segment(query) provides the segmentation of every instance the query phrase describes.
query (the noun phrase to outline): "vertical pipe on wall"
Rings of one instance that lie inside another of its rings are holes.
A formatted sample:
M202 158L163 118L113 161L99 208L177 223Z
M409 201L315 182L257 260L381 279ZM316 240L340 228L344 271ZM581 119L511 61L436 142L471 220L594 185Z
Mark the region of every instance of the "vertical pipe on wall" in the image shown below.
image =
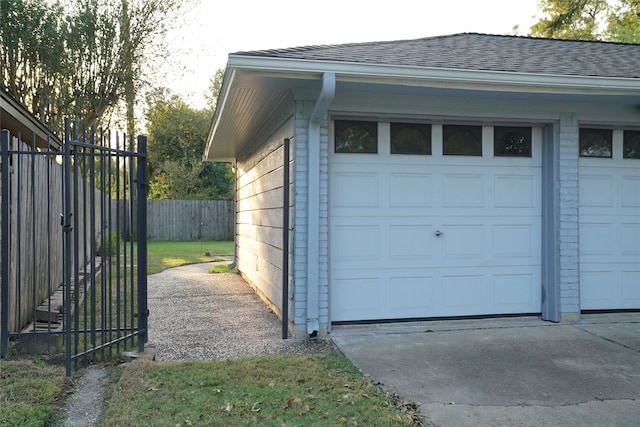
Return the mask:
M234 176L234 184L233 217L234 217L233 224L233 234L234 248L233 259L231 263L228 267L230 270L238 266L238 246L237 242L238 226L238 182L239 176L237 164L237 160L234 159L232 163L232 169Z
M560 292L558 240L559 232L557 218L559 208L557 204L558 196L558 190L556 185L558 181L557 148L558 131L555 125L548 125L543 130L542 153L542 262L542 286L541 319L559 323L561 319L560 310Z
M282 271L282 339L288 339L288 320L289 302L288 298L289 290L289 213L289 198L290 184L289 186L290 176L289 172L290 164L290 139L285 137L283 147L283 231L282 253L283 251Z
M311 336L316 336L320 328L319 323L319 255L320 249L319 245L320 223L320 135L321 123L325 119L330 104L335 94L336 77L334 73L325 72L322 76L322 83L321 90L310 118L308 129L308 198L307 249L307 296L306 307L307 333Z

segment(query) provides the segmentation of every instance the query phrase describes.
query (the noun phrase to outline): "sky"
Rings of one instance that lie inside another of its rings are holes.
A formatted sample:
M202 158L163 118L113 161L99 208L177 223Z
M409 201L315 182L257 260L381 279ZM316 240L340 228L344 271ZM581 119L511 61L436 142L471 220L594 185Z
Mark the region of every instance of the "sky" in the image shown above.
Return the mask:
M324 0L315 2L302 0L202 0L197 4L188 7L169 34L168 41L174 54L173 61L180 65L171 67L165 84L194 107L204 107L204 94L217 68L224 68L229 53L241 51L281 48L312 45L411 39L467 32L495 34L514 34L514 24L519 26L518 34L526 36L530 27L541 14L538 10L538 0L390 0L379 2L368 0Z

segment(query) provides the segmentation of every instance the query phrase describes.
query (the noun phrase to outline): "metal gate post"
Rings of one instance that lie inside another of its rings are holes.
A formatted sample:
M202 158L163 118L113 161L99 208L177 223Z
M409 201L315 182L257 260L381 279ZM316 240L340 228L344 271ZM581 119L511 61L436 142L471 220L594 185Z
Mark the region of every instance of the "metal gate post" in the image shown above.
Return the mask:
M63 211L62 215L63 239L63 275L64 297L64 321L65 353L65 367L67 376L71 375L72 345L71 326L72 319L71 312L72 297L71 286L71 230L72 232L71 219L72 215L71 210L71 155L70 124L69 119L65 119L64 147L63 164Z
M8 302L9 294L8 290L9 272L9 243L10 239L9 232L9 187L9 143L10 135L8 130L1 130L1 178L2 182L1 207L2 212L1 227L2 238L1 255L1 273L0 300L1 304L0 309L0 358L5 359L8 357Z
M138 146L137 169L137 214L137 230L136 239L137 243L138 289L138 328L139 332L138 339L138 348L139 352L144 352L144 345L147 341L148 335L148 319L147 290L147 186L147 136L138 136L137 141Z

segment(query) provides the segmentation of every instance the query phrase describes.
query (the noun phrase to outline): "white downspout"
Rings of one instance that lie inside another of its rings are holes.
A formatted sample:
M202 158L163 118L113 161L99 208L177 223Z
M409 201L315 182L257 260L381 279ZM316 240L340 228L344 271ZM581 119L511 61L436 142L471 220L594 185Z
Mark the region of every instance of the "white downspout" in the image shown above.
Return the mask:
M322 76L322 86L308 125L308 197L307 226L307 296L306 303L307 333L311 336L316 336L320 328L319 323L319 263L320 205L320 130L322 121L325 120L328 109L335 95L336 78L334 73L325 72Z

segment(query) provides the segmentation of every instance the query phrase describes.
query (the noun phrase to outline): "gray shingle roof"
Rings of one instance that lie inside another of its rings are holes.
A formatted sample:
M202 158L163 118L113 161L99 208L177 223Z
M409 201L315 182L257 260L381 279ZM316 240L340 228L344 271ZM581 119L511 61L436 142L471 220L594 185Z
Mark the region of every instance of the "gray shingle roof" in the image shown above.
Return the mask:
M564 40L468 33L408 40L311 46L243 52L238 52L233 55L306 60L348 62L370 64L513 72L526 73L627 78L640 78L640 45L605 42Z

